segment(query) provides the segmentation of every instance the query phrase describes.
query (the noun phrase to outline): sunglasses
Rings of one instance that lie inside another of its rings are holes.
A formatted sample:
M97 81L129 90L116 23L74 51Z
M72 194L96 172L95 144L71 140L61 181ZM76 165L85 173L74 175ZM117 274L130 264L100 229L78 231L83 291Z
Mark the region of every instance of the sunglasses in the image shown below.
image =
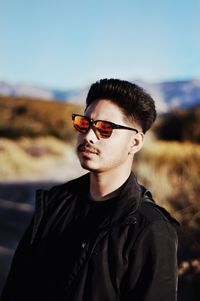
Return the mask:
M95 120L95 121L86 116L84 116L76 114L72 114L72 118L74 127L77 131L83 134L87 133L92 126L95 127L95 132L98 138L102 138L106 139L110 137L112 133L113 129L123 129L135 131L137 134L138 132L138 130L137 129L124 126L113 123L109 121L99 120Z

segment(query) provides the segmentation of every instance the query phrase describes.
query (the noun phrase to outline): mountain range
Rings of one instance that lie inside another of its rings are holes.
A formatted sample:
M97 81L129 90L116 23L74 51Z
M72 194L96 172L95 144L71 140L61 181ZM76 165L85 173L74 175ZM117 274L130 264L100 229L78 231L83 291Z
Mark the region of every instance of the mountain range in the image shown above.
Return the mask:
M132 81L145 89L149 93L150 93L155 100L157 109L159 113L163 113L178 108L189 108L200 104L200 80L187 80L183 81L171 81L156 83L150 83L142 81ZM3 81L0 81L0 94L10 96L19 96L30 97L31 99L35 98L46 99L54 101L65 101L75 103L84 103L88 88L89 87L83 87L83 89L66 90L52 89L45 88L40 86L36 86L29 84L14 84Z

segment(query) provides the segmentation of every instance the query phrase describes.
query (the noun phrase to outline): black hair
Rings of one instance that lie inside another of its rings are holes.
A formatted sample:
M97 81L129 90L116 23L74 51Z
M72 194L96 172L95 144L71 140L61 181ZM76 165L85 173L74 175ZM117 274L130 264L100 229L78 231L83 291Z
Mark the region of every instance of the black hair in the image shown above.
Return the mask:
M156 112L155 105L154 101L150 95L146 92L139 86L133 83L127 81L116 79L102 79L91 85L86 100L86 108L91 104L97 100L103 99L107 99L118 105L122 110L126 117L135 120L141 126L144 133L151 127L156 118Z

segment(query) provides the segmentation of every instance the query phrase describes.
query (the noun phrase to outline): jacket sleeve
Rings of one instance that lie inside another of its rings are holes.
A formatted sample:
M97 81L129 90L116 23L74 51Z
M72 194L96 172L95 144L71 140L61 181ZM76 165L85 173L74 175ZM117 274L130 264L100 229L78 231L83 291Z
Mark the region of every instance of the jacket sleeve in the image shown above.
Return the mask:
M2 293L0 300L3 301L23 300L23 297L24 291L28 289L28 285L29 281L28 278L28 274L30 274L31 269L33 265L32 256L32 247L30 244L33 226L33 218L29 226L25 232L20 242L19 243L14 255L12 261L9 273L5 284Z
M139 235L133 249L132 250L130 258L129 268L126 279L126 289L122 298L123 301L153 301L157 300L168 301L173 301L177 300L177 233L175 227L167 221L159 220L160 221L155 221L148 225L146 229Z

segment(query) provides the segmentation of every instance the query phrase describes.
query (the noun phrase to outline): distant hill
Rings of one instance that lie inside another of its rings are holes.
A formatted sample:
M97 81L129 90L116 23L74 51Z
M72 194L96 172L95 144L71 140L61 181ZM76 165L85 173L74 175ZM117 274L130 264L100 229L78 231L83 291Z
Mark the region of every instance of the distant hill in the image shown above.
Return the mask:
M167 112L179 108L189 108L194 106L200 104L200 80L190 80L186 81L172 81L157 83L151 83L139 81L133 81L143 87L146 91L150 93L156 102L157 109L159 113ZM54 101L64 101L74 103L83 103L85 99L88 87L83 87L83 89L75 90L69 90L49 89L42 87L36 86L29 84L13 84L1 81L0 82L0 94L10 96L24 96L32 98L48 99L52 99Z
M200 104L200 80L189 80L187 81L173 81L157 83L138 82L139 85L143 87L146 91L150 93L155 100L157 106L158 112L163 113L176 109L186 108L190 108Z
M0 81L0 93L1 95L12 96L16 97L19 96L29 97L32 99L38 98L38 99L58 101L69 101L75 103L79 103L82 101L82 97L80 96L84 95L84 89L78 90L69 90L49 89L44 87L31 85L32 84L12 84L4 81Z

